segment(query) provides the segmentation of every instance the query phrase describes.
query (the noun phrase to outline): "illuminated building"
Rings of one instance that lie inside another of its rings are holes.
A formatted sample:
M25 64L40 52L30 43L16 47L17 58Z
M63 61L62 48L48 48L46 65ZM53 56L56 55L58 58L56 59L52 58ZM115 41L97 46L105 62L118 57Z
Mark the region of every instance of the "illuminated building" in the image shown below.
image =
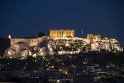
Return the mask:
M88 34L87 33L87 38L90 39L101 39L101 36L100 35Z
M74 37L75 35L75 31L72 29L50 29L50 36L53 37Z

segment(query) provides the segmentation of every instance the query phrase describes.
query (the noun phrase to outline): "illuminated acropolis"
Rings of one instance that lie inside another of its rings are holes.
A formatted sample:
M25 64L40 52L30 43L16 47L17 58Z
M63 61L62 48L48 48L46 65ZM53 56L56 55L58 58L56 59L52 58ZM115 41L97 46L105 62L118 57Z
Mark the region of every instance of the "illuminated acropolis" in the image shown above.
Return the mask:
M45 36L33 38L13 38L9 36L10 40L10 45L11 45L5 52L4 57L15 58L19 56L19 57L34 56L34 57L39 56L51 55L58 54L56 55L71 54L75 54L91 52L91 51L102 52L104 49L107 52L112 52L116 53L124 51L123 50L123 49L119 43L117 39L104 37L101 37L101 35L87 34L87 38L75 37L75 30L71 29L50 29L50 36Z

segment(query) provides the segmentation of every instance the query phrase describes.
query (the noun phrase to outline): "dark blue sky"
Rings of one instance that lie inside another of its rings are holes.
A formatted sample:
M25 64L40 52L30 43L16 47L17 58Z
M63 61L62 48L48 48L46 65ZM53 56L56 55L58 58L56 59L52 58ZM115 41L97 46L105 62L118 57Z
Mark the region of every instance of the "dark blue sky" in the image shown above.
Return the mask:
M124 43L124 38L123 34L124 30L124 0L0 0L0 37L7 37L9 33L10 34L15 37L30 36L39 34L37 33L39 32L43 32L48 35L49 35L49 29L56 28L72 28L76 30L76 35L79 36L85 37L88 33L100 34L104 36L117 38L119 41L123 41ZM83 29L84 31L84 35L81 35L81 30Z

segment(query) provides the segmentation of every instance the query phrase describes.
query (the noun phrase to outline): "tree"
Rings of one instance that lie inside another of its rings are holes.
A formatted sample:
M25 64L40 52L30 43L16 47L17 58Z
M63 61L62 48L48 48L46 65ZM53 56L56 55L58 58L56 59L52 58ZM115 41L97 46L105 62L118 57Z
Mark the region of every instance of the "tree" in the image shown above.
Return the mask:
M43 32L39 32L38 34L38 38L39 37L45 36L45 33Z

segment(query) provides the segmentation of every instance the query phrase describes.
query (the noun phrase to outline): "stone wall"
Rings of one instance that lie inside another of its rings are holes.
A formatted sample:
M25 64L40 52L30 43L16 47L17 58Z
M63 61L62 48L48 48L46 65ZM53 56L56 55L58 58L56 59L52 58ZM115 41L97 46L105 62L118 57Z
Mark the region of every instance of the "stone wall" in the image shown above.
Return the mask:
M47 36L42 36L44 37L31 38L14 38L10 40L10 45L12 45L19 42L23 42L27 44L29 46L35 46L39 43L42 42L48 38Z

